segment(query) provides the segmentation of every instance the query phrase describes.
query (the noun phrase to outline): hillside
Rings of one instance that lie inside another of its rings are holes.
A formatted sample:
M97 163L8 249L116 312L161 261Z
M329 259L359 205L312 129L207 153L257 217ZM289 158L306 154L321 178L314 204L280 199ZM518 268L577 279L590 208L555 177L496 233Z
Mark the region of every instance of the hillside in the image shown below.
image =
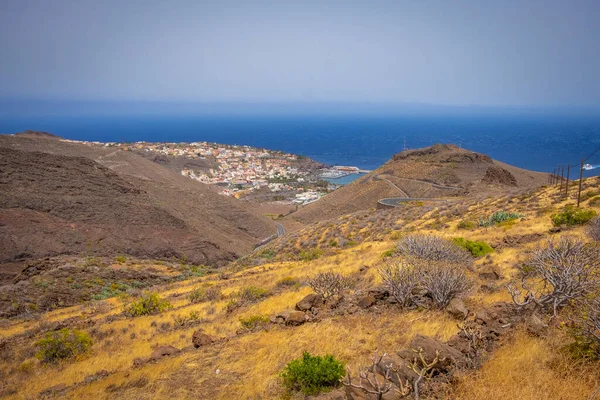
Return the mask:
M479 400L502 398L530 400L545 399L577 400L590 398L600 383L600 367L568 326L578 309L565 306L553 319L551 310L514 306L506 286L520 283L534 251L571 236L587 243L584 250L597 257L593 268L599 268L596 248L584 225L554 225L550 217L574 202L575 189L566 197L553 186L514 195L502 195L479 200L468 198L458 203L407 204L405 208L363 211L304 227L293 240L286 236L217 272L175 283L157 284L152 291L171 303L171 307L149 315L131 316L126 311L141 294L129 288L117 297L108 297L42 313L33 311L28 315L6 320L0 328L1 396L14 399L35 397L148 399L153 398L249 399L306 398L300 393L285 388L280 374L288 362L301 356L305 350L314 355L331 354L351 371L356 385L359 367L371 365L370 357L384 355L398 367L388 382L392 391L383 398L397 399L398 378L410 383L407 398L414 398L412 386L417 378L407 367L418 364L417 351L423 349L425 362L432 364L429 376L418 384L421 399L437 398ZM490 244L492 252L463 260L462 271L473 284L447 307L432 307L432 297L418 295L418 307L401 307L382 280L380 268L402 261L399 244L419 234L433 234L445 240L458 237ZM40 349L39 340L60 333L62 329L78 329L88 334L93 344L87 353L55 363L44 362L34 355ZM351 281L350 287L320 304L308 282L318 273L337 272ZM590 178L583 182L583 213L600 212L600 178ZM358 389L340 386L331 392L309 397L315 399L377 399ZM35 270L38 290L48 291L68 278ZM495 224L477 224L497 212L517 213L511 219ZM383 381L383 360L366 376ZM103 270L117 271L123 266L109 262ZM144 268L164 269L165 265L145 263ZM133 268L142 265L135 260L127 261ZM343 237L347 242L330 242Z
M307 223L313 222L375 207L379 199L391 197L434 198L469 197L482 198L486 196L517 192L525 189L538 187L547 183L547 174L525 170L496 161L485 155L466 150L454 145L437 144L427 148L406 151L396 154L383 166L294 213L291 218Z
M271 220L255 213L238 201L218 195L202 184L189 179L130 152L109 150L100 145L87 145L67 142L48 135L27 134L15 136L0 135L0 218L2 229L0 240L1 262L9 267L35 259L65 255L114 256L120 254L142 258L161 259L184 258L196 264L221 265L251 251L256 243L276 232L276 226Z

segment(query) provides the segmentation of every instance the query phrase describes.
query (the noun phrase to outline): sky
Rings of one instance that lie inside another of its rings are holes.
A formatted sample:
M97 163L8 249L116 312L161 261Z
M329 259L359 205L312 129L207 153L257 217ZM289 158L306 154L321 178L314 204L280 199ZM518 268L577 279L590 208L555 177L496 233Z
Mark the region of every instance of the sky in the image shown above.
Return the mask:
M129 101L243 103L318 103L431 104L455 106L526 107L569 107L600 108L600 0L489 0L298 1L104 0L0 0L0 100L87 101L125 102Z

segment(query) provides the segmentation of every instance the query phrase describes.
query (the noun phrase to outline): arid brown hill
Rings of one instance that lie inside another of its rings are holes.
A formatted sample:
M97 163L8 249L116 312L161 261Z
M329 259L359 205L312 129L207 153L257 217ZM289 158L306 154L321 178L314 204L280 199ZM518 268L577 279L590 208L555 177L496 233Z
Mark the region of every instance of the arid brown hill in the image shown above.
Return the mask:
M251 251L256 243L276 232L276 226L269 219L255 214L238 201L215 194L205 185L187 178L130 152L111 149L103 146L68 142L48 135L27 134L19 135L0 135L0 264L63 254L93 254L109 256L127 254L140 258L187 258L190 262L218 265Z
M429 198L507 194L527 188L539 187L547 182L547 175L514 167L492 159L486 155L470 151L451 144L437 144L428 148L404 151L395 155L385 164L378 169L313 203L291 215L292 218L308 223L331 218L357 211L376 207L378 200L387 197L422 197Z

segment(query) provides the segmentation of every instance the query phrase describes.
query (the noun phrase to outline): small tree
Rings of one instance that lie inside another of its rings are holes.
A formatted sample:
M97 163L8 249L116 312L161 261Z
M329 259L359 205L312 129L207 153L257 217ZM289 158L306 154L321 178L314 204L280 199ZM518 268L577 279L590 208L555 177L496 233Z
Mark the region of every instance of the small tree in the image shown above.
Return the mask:
M342 275L331 271L319 273L313 278L307 281L307 283L314 291L325 299L337 294L350 287L350 280Z
M515 304L522 307L532 304L544 310L551 310L556 317L558 309L573 301L580 301L596 289L598 285L597 276L600 266L600 253L596 247L586 244L579 239L572 237L563 237L557 242L550 240L546 246L534 251L526 264L521 282L521 289L516 288L511 284L508 289Z
M422 284L438 308L442 308L447 306L452 299L468 291L472 286L472 282L466 275L463 267L454 264L438 263L434 263L427 267L422 276Z
M378 400L382 400L385 394L393 390L395 386L392 381L393 375L400 382L401 386L394 391L401 397L407 396L410 392L410 384L407 380L404 384L396 371L392 363L385 365L382 360L388 355L386 353L379 357L371 357L372 364L370 368L360 368L358 375L358 382L355 383L353 378L349 369L347 371L346 379L342 382L345 386L349 386L361 390L365 393L375 395ZM381 374L377 373L378 369L381 370Z
M461 264L471 264L473 261L472 256L464 249L448 240L432 235L418 234L406 236L399 241L397 246L397 250L400 255L409 258L416 258L427 261L436 262L442 261L447 262Z
M378 270L386 288L388 289L392 297L397 300L401 307L408 307L412 305L414 300L414 292L419 287L422 277L417 267L405 260L400 259L382 265Z

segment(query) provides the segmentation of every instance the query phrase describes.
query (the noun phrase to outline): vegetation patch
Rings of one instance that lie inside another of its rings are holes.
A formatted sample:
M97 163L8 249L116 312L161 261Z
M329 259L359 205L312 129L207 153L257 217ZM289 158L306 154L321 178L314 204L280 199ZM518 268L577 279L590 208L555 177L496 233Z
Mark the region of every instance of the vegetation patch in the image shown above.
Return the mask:
M505 222L518 219L524 216L518 213L514 212L497 211L489 216L487 219L481 219L478 224L483 227L488 227Z
M45 337L37 342L36 345L40 350L35 354L43 363L54 363L60 360L71 358L85 354L90 348L93 343L88 334L82 331L64 328L60 330L46 333Z
M146 315L156 314L168 309L172 308L171 303L167 300L163 299L156 293L146 293L138 300L133 302L126 308L125 313L130 316L134 317Z
M253 315L246 317L240 317L239 320L243 328L247 329L252 330L262 327L269 323L269 318L264 316L258 315Z
M564 225L571 226L584 224L594 218L597 214L594 210L588 209L579 209L572 205L568 205L560 212L552 215L551 218L552 221L555 226L559 226Z
M254 302L260 300L268 295L268 291L264 289L258 287L252 286L241 288L237 295L242 302Z
M308 262L314 260L315 260L321 257L323 253L321 249L317 248L313 248L313 249L302 250L299 255L300 260Z
M490 245L483 241L472 241L461 237L453 238L453 243L469 251L474 257L478 258L484 256L493 252L494 250Z
M477 225L477 223L471 220L462 220L458 223L457 227L458 229L465 230L470 230L476 227Z
M286 365L281 375L284 385L288 390L299 391L306 395L314 395L331 390L340 385L341 378L345 375L344 364L337 360L332 355L318 356L313 356L308 352L304 352L302 358L293 360Z

